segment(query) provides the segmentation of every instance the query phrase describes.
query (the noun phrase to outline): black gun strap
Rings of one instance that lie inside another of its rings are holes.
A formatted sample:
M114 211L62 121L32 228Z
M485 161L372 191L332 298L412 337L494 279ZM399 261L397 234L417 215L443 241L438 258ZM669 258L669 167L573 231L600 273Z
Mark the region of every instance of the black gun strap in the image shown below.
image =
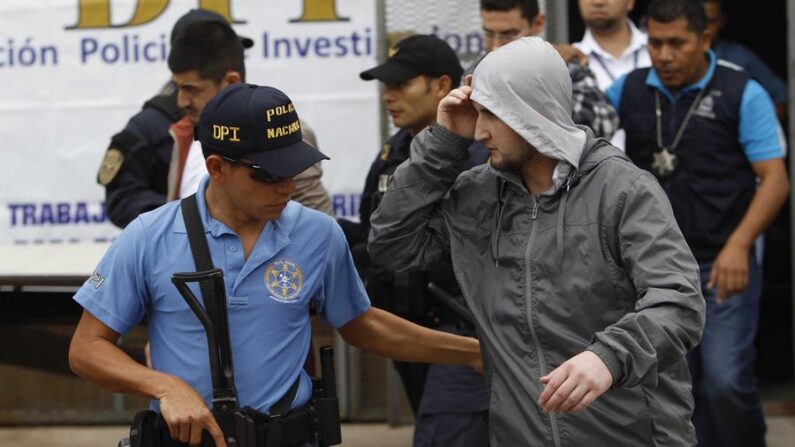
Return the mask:
M300 379L301 375L299 374L298 376L287 392L270 409L270 415L283 415L289 411L291 405L297 394L298 390L300 386Z
M205 230L199 213L196 195L194 194L181 200L181 207L191 250L197 272L212 270L214 268L205 234ZM205 308L216 330L222 326L218 324L218 305L214 287L211 281L200 281L200 288ZM219 346L223 345L219 339Z
M181 208L196 269L198 272L211 270L214 268L205 234L205 230L199 213L196 194L181 199ZM200 286L205 308L216 330L216 336L224 336L217 330L224 326L218 320L218 302L213 285L211 281L201 281ZM300 384L300 373L291 387L285 395L271 407L270 413L276 415L285 414L289 409L298 391ZM223 347L222 340L218 340L218 345Z

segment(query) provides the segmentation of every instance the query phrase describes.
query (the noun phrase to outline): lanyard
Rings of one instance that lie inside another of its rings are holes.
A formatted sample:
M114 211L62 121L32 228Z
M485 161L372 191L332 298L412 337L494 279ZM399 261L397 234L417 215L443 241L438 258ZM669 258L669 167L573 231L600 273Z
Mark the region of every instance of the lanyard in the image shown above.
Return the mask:
M656 140L658 149L653 155L652 170L658 178L663 179L672 175L677 168L678 158L675 151L679 144L686 128L690 120L707 89L702 88L691 105L675 135L673 140L669 146L663 146L662 139L662 112L660 102L660 95L659 90L655 90Z
M682 122L672 142L669 146L663 146L662 139L662 121L661 116L662 114L660 102L660 91L655 89L655 104L656 126L657 148L662 150L667 149L672 152L675 151L691 118L707 89L706 88L702 88L691 105Z
M595 52L592 52L593 57L605 71L613 83L616 81L616 77L614 75L607 66L605 62L601 56ZM637 69L638 65L638 56L640 49L634 51L633 56L633 70Z

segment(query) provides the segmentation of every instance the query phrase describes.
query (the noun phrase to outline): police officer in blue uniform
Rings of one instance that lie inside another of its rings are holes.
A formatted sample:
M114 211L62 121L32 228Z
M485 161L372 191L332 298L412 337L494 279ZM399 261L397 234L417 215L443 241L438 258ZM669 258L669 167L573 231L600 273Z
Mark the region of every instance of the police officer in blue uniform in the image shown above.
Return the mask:
M361 73L360 77L365 80L376 79L384 83L384 103L398 131L388 139L372 164L367 176L360 206L361 233L352 244L359 269L366 281L368 293L374 305L393 312L419 324L453 333L475 336L474 327L468 321L468 311L444 304L429 288L429 282L436 286L435 293L443 293L454 300L460 293L450 265L434 265L421 272L393 272L372 266L365 248L370 226L370 216L380 203L390 178L399 165L409 158L410 148L414 135L435 121L438 102L457 85L463 70L454 51L442 40L432 35L415 35L398 42L390 51L390 56L385 63ZM414 447L438 445L453 446L483 446L488 444L487 416L488 400L484 378L470 369L457 366L394 362L416 417ZM488 157L488 150L478 144L470 147L469 167L484 163Z
M627 136L626 154L641 167L655 174L668 195L677 221L700 267L702 292L706 300L706 322L701 343L688 355L695 397L694 423L700 445L741 446L764 445L765 425L753 370L755 337L758 321L761 292L761 267L752 253L753 243L777 215L788 194L788 178L784 164L785 148L772 100L760 84L734 64L719 60L710 48L711 37L706 28L706 17L701 3L688 0L656 0L649 5L648 44L653 67L634 71L616 81L607 94L616 107Z
M278 89L236 83L222 91L205 106L197 130L208 172L195 196L213 264L224 270L230 338L240 407L247 406L266 414L298 378L300 386L290 408L305 406L311 395L311 381L302 367L310 341L311 331L308 311L311 306L351 344L374 353L408 361L481 365L477 340L423 328L371 306L357 274L342 231L331 217L291 201L295 175L326 157L302 139L302 130L293 102ZM69 361L75 373L110 390L147 396L161 413L173 438L198 446L203 429L209 431L218 447L227 445L208 407L212 394L206 337L200 323L171 282L172 273L195 270L179 202L172 202L135 218L112 244L93 274L73 298L85 309L70 346ZM116 346L118 338L146 318L149 326L152 368L139 365Z

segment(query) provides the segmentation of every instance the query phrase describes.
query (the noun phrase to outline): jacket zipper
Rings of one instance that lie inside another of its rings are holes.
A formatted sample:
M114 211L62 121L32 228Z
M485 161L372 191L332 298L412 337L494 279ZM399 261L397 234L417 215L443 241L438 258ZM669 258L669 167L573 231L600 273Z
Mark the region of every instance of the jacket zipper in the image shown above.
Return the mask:
M527 271L526 280L526 293L527 307L526 316L532 339L535 346L538 358L540 371L542 375L548 374L544 358L543 350L534 328L532 314L532 292L531 287L532 283L531 258L531 252L536 232L536 221L539 204L539 199L534 197L534 203L531 215L532 225L531 234L527 246L525 257L525 267ZM552 432L554 447L560 447L561 445L557 421L557 417L555 413L549 413L551 430Z

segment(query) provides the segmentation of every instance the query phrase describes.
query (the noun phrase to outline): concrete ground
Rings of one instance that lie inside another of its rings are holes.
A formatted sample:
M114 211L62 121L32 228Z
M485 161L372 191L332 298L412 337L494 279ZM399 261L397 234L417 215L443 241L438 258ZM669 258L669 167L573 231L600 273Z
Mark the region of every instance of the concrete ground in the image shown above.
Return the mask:
M115 447L118 441L129 430L125 427L115 426L102 427L87 426L83 427L24 427L0 428L0 446L29 447L51 446L56 447L84 447L89 445L97 447ZM343 447L407 447L411 445L413 430L411 426L392 428L384 424L343 424ZM776 416L767 418L768 430L767 441L769 447L790 447L795 436L795 417Z
M121 426L94 426L72 427L57 426L53 427L0 427L0 446L7 447L83 447L87 446L102 447L116 447L119 440L129 433L129 428ZM406 426L391 428L385 424L344 424L342 429L343 447L369 447L373 446L388 447L401 447L410 446L413 433L412 426Z

